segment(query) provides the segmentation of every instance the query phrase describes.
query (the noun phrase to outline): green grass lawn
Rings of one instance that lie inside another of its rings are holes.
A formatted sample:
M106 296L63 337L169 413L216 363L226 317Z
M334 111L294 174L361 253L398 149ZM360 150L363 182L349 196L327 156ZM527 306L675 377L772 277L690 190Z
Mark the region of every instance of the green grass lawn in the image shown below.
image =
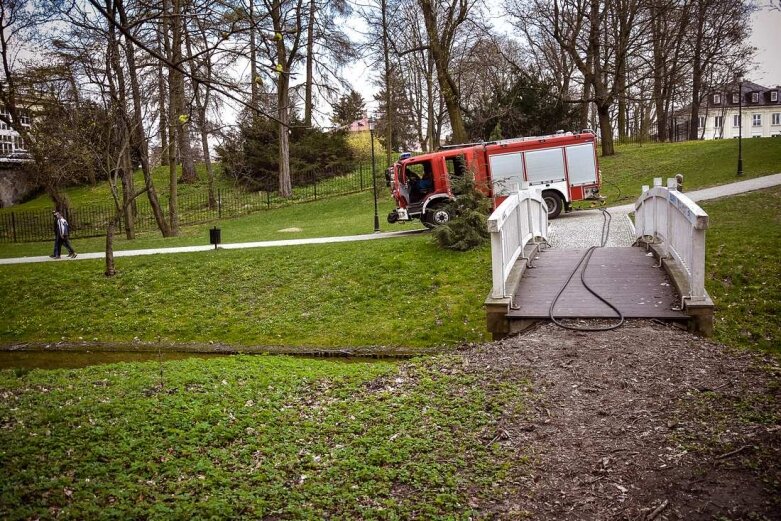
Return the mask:
M274 356L234 356L220 359L116 364L69 370L0 370L0 463L4 472L0 486L0 516L4 519L328 519L399 519L426 518L466 519L491 515L479 505L500 503L505 488L530 475L522 447L497 441L504 421L524 411L529 384L511 368L468 368L458 356L442 355L401 364L390 362L355 363Z
M63 190L72 205L81 206L96 204L103 205L112 205L113 200L108 182L102 181L93 186L85 185L67 187ZM190 194L202 194L207 192L208 187L205 163L200 163L195 165L198 181L194 183L181 183L177 185L177 192L179 196L186 196ZM156 192L162 196L169 193L169 172L167 167L157 167L151 170ZM52 209L51 199L44 194L28 201L14 206L14 210L27 210ZM217 181L216 186L223 189L232 188L232 183L221 176L221 164L213 164ZM139 170L133 175L135 188L138 189L144 186L143 173ZM178 176L181 172L181 167L178 167Z
M694 141L675 143L656 143L621 145L616 147L617 155L599 158L603 177L602 194L608 197L608 205L633 202L639 195L642 185L653 185L653 177L661 177L666 185L666 179L680 173L684 175L684 189L690 190L728 183L740 180L736 177L737 163L737 140L715 140L711 141ZM781 173L781 139L776 138L743 139L744 179L777 173Z
M106 280L101 260L0 266L0 278L13 283L0 285L0 342L77 340L126 342L134 340L173 342L214 342L241 345L328 346L401 346L422 347L486 339L483 301L491 286L489 248L463 254L439 250L426 235L369 242L239 250L221 250L190 254L150 256L117 259L119 275Z
M706 287L716 304L715 329L716 339L728 345L761 349L781 353L781 232L781 187L703 203L703 207L710 216L710 227L707 233L706 272Z
M482 302L490 287L490 252L488 247L462 255L437 249L427 235L361 243L208 252L118 259L119 276L105 280L102 261L63 262L0 267L0 277L9 283L0 285L0 305L5 310L0 321L0 343L16 342L91 341L131 342L135 337L150 342L213 342L237 345L268 345L322 347L356 346L423 347L487 339ZM708 289L717 304L716 337L727 344L778 350L781 332L777 321L781 291L778 280L781 206L781 188L704 203L711 217L707 257ZM265 214L282 215L305 210L309 205L298 205ZM335 208L324 225L343 230ZM263 229L273 236L284 219ZM372 220L369 212L354 224L357 228ZM308 216L301 215L290 224L304 223L305 234ZM337 205L339 199L316 204ZM250 232L239 227L236 234Z
M213 225L222 229L222 242L227 243L350 235L372 233L374 229L374 216L373 195L370 191L354 194L258 212L251 215L235 219L227 219L195 226L183 227L179 237L163 238L157 232L140 234L133 240L126 240L123 235L117 233L114 246L116 250L138 249L209 244L209 230ZM25 243L0 243L0 258L51 255L53 240L45 242ZM388 224L385 217L395 206L384 184L378 191L380 225L382 231L397 231L423 228L418 221L407 224ZM78 252L98 252L105 250L105 237L96 237L71 241ZM296 227L301 231L288 231Z

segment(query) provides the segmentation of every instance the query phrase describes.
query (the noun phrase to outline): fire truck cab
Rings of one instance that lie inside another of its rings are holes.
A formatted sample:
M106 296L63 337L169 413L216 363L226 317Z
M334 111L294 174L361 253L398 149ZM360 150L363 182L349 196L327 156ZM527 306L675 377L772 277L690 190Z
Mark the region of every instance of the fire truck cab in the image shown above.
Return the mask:
M436 152L415 156L404 155L386 172L397 208L388 215L388 222L393 223L417 218L430 227L447 223L450 219L447 204L459 195L454 192L454 181L471 172L477 187L494 200L495 207L509 194L513 186L525 181L531 186L541 188L549 213L549 218L555 218L574 201L586 199L599 199L600 178L596 152L596 141L593 132L561 133L551 136L523 138L448 147Z

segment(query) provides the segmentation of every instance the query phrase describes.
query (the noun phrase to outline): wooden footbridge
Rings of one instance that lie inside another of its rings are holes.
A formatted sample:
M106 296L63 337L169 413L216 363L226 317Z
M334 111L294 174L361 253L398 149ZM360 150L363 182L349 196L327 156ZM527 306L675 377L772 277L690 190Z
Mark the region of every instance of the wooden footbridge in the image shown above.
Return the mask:
M582 319L646 318L683 323L689 330L709 337L713 327L713 303L704 288L705 262L705 232L708 226L708 216L700 207L675 188L675 180L668 180L668 187L662 187L662 179L656 179L653 188L643 187L643 193L634 204L634 247L598 247L589 255L582 249L552 248L548 247L548 228L547 209L539 191L522 185L496 209L489 219L492 247L493 288L485 303L488 327L496 340L517 332L540 320L576 321Z

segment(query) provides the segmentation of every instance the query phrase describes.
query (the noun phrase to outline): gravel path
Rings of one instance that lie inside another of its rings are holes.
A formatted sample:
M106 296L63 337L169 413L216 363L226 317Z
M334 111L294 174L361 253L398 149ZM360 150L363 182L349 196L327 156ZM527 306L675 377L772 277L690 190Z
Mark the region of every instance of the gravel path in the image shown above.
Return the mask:
M598 210L584 210L562 215L558 218L549 222L549 242L553 248L566 249L582 249L601 244L601 240L604 220L603 213ZM629 218L629 210L617 210L613 208L606 208L611 218L608 239L606 246L611 247L620 247L631 246L635 240L633 224Z

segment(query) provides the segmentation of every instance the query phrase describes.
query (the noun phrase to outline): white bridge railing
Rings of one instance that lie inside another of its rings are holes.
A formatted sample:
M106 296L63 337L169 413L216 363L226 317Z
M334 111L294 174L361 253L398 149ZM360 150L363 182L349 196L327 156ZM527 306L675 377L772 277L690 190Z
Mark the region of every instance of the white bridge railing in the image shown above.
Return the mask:
M524 249L529 243L537 238L547 239L548 227L547 208L539 191L535 189L529 189L525 182L522 190L517 188L496 209L488 219L488 229L491 235L493 284L491 298L499 298L512 297L508 293L511 289L507 287L507 281L514 264L523 253Z
M675 179L668 179L668 188L663 187L661 178L655 178L653 188L643 187L643 193L635 203L635 226L636 238L653 237L654 241L660 243L665 256L674 259L685 271L689 283L688 295L681 295L691 301L701 301L707 297L704 286L705 270L705 236L709 221L708 215L694 202L676 189Z

